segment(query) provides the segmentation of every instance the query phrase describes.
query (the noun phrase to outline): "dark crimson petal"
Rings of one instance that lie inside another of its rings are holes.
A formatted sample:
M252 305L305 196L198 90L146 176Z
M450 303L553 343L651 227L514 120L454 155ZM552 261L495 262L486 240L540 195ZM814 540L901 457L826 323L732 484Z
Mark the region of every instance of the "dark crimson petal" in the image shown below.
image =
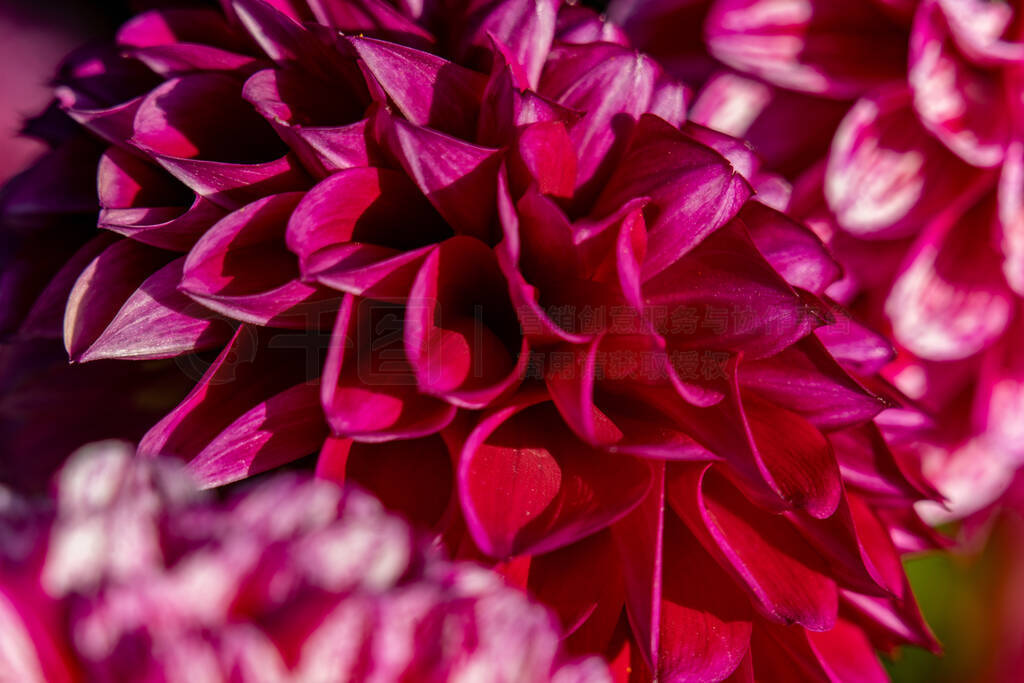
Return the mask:
M911 644L937 653L942 649L924 620L914 599L901 600L863 595L845 589L841 593L844 613L849 620L858 623L871 640L875 649L891 652L900 645ZM912 595L908 582L904 578L905 582L903 593L908 596Z
M59 339L63 333L63 322L69 296L80 274L102 253L119 239L108 233L100 233L80 248L64 263L37 297L23 320L19 329L19 336L27 338L45 337Z
M348 482L370 492L388 508L399 513L405 518L428 529L434 528L442 519L453 500L453 465L446 445L438 435L421 439L396 441L376 444L361 443L335 437L329 437L320 453L317 463L317 475L341 484Z
M744 362L740 367L740 384L746 390L754 392L799 414L820 429L833 430L862 423L871 419L888 405L883 399L868 392L838 365L819 340L812 336L805 338L774 356L761 360Z
M531 561L527 586L530 593L555 611L558 616L571 648L585 652L600 652L607 648L621 616L624 603L624 581L617 567L619 561L611 532L605 529L570 545L551 552L534 556Z
M456 411L454 407L437 398L419 393L416 387L416 378L403 350L403 328L402 309L392 304L363 299L347 294L342 304L322 373L322 405L327 420L335 434L369 442L423 437L437 432L453 421Z
M319 388L314 382L294 386L259 403L234 421L189 462L187 468L202 487L215 487L252 476L298 459L316 451L327 435L327 429L319 412Z
M374 77L403 116L410 122L418 126L427 126L463 139L470 139L475 131L480 101L488 80L483 75L428 53L394 44L367 38L348 38L370 73Z
M759 621L756 625L752 642L752 660L758 681L784 680L791 677L810 683L832 683L832 679L822 665L815 652L808 643L808 631L796 625L783 626Z
M857 375L866 376L877 373L897 355L891 342L883 335L869 328L833 302L826 301L830 304L829 309L836 322L817 329L814 334L825 346L834 359Z
M460 499L472 537L483 551L493 557L501 558L523 553L541 553L568 545L611 524L640 502L650 486L651 468L642 460L604 453L583 444L564 426L554 406L527 397L486 416L468 438L461 453L458 476Z
M833 2L829 0L811 0L795 3L784 0L716 0L705 22L705 37L712 55L730 66L756 75L783 87L845 99L854 97L875 86L903 78L906 55L906 31L869 2Z
M212 226L198 241L187 256L179 289L201 304L230 318L251 324L300 329L317 329L332 308L336 308L338 296L322 288L300 282L297 258L285 249L285 229L292 212L302 197L302 193L289 193L263 198L232 213Z
M920 235L892 286L885 305L896 341L917 355L930 360L954 360L966 358L989 346L1004 333L1012 315L1015 297L1002 276L999 257L990 240L997 209L995 193L991 193L952 224L937 221Z
M996 167L1003 160L1009 140L1011 123L1003 87L1003 77L999 70L980 68L958 51L943 6L954 4L925 0L916 12L911 36L908 80L914 96L914 108L924 125L957 155L973 166Z
M458 234L471 235L489 242L494 214L497 175L501 157L499 150L478 146L427 128L416 126L390 115L383 115L382 126L391 149L408 175Z
M764 514L714 470L715 466L691 466L686 471L680 467L668 483L668 501L708 551L746 588L766 617L780 623L798 623L810 630L821 631L830 629L835 623L838 606L837 589L822 559L783 518Z
M566 199L571 197L575 189L576 173L576 157L568 131L561 121L536 122L521 131L507 160L511 185L516 188L526 188L532 183L536 183L538 193Z
M179 258L164 266L149 276L124 301L108 324L89 346L77 355L71 355L72 360L83 362L109 358L140 359L167 358L190 352L217 347L229 338L233 331L232 326L210 310L194 302L178 290L185 258ZM95 260L79 278L69 297L65 321L65 336L69 350L78 345L79 339L73 330L69 336L68 331L79 327L79 320L87 320L83 325L89 326L96 321L90 308L97 299L94 293L99 284L94 276ZM100 315L106 302L100 299Z
M241 416L249 412L253 407L302 381L306 349L299 345L298 337L278 338L277 345L267 345L272 332L243 324L236 330L234 335L212 364L204 368L197 364L186 369L201 376L194 388L176 408L150 429L140 441L138 452L144 457L173 456L187 461L197 456L213 440Z
M199 194L229 210L266 195L304 188L308 183L308 177L269 125L240 96L241 84L226 76L211 73L190 75L168 81L151 92L142 102L135 117L132 143L150 155L170 173ZM217 112L214 120L207 114Z
M508 56L523 69L527 79L524 88L537 89L555 32L556 17L560 3L556 0L472 0L465 11L466 17L459 48L463 55L484 68L491 66L488 60L492 37L508 47Z
M955 206L956 199L968 193L977 173L942 147L921 125L911 106L910 94L903 87L887 87L858 101L845 117L836 132L828 162L824 190L826 198L840 225L854 235L864 238L891 238L909 235L920 229L921 225Z
M235 16L252 39L268 57L280 65L298 64L312 72L320 74L330 73L331 69L339 60L339 54L330 46L324 45L315 34L307 30L294 18L263 0L231 0Z
M773 355L808 335L823 323L823 312L803 301L758 252L741 224L733 222L715 231L691 252L643 283L643 294L648 306L666 312L658 326L672 351L710 348L725 351L743 351L746 357L757 358ZM655 249L655 234L651 233L649 252ZM644 264L645 268L652 261L649 257Z
M751 194L749 185L724 158L709 148L687 137L677 129L654 116L642 116L625 153L597 201L594 211L595 215L608 215L633 198L648 197L650 201L645 210L649 228L648 256L643 265L645 278L652 278L693 248L708 235L732 219Z
M529 352L525 339L520 332L518 322L494 253L479 241L469 237L457 236L442 243L425 259L409 294L404 335L406 353L417 378L420 390L465 408L478 409L515 390L525 373Z
M813 231L784 214L759 202L748 202L740 212L739 217L747 228L755 245L768 262L792 286L802 288L820 295L827 287L840 278L842 269L822 242Z
M64 323L64 342L69 355L72 359L79 359L110 324L123 304L152 273L170 262L175 255L128 240L120 240L107 247L99 254L80 272L68 298Z

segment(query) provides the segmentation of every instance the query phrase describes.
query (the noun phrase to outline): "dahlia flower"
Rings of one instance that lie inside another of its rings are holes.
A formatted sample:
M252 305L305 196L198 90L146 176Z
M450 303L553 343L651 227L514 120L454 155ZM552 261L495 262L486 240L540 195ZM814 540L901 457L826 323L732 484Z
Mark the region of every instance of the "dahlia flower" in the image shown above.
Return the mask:
M535 681L610 681L607 667L596 657L573 662L563 658L552 616L490 572L474 565L445 562L404 522L389 514L371 497L357 490L343 492L331 483L282 474L222 504L201 495L177 462L135 459L132 448L121 442L100 442L73 454L56 479L53 505L32 503L5 493L0 514L4 567L0 579L0 664L8 679L27 683L65 681L439 681L480 680L531 683Z
M704 82L691 110L692 118L716 129L749 138L771 168L799 180L791 209L824 237L846 273L827 294L855 308L896 339L900 357L882 372L931 416L936 426L905 444L921 456L928 477L947 498L947 509L929 508L932 519L966 515L999 498L1021 461L1022 387L1019 308L1022 285L1021 211L1022 165L1020 86L1024 54L1017 4L968 0L858 0L851 2L756 0L642 3L616 0L609 13L641 47L654 49L670 68L700 52L658 39L684 26L702 25L706 44Z
M879 680L886 676L873 652L910 644L935 647L901 572L900 553L934 547L937 541L912 510L914 501L933 496L912 454L886 446L876 415L902 398L877 373L892 355L886 339L856 322L827 293L842 271L814 232L784 213L790 185L741 141L686 119L691 89L594 12L551 0L501 0L452 3L367 0L232 0L218 10L177 8L145 12L121 28L117 48L79 53L67 63L57 92L63 112L93 134L101 230L59 269L39 300L65 300L62 331L67 353L76 364L170 358L199 376L193 389L141 438L138 455L177 457L204 487L224 486L314 454L319 477L359 484L437 539L452 556L492 565L557 612L571 653L601 653L621 680L697 681L810 679ZM15 208L55 176L44 168L13 188Z

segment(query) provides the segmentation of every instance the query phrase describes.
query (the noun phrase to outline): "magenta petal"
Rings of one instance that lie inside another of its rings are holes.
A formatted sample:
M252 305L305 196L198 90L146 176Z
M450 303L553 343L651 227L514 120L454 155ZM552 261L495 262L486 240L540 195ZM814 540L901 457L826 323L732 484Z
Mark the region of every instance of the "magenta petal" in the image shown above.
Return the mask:
M267 345L268 332L243 324L209 367L187 367L189 371L201 373L200 379L188 396L141 439L138 449L140 455L150 457L162 455L191 460L240 416L250 411L254 406L300 382L305 360L305 348L297 343L302 339L280 337L276 347Z
M825 346L834 359L857 375L868 376L878 372L895 357L896 353L891 343L885 336L871 329L852 317L850 313L833 304L828 308L837 322L817 329L815 335Z
M502 395L513 392L525 373L529 353L525 338L521 336L518 322L494 253L482 243L472 238L457 236L439 245L425 260L409 294L404 335L406 352L416 375L420 390L466 408L477 409L485 407Z
M757 358L773 355L809 334L823 323L823 313L803 301L758 252L740 222L733 222L713 233L691 252L643 283L643 294L649 306L662 308L668 313L660 328L671 350L706 349L741 351L748 357ZM687 325L687 312L693 324Z
M134 118L143 100L142 95L109 107L98 107L90 105L87 100L65 86L59 86L56 90L56 94L63 108L72 119L114 145L123 145L132 135Z
M416 438L436 433L449 424L455 416L456 408L437 398L419 393L416 388L416 379L402 348L402 310L395 305L358 298L350 294L345 297L339 312L322 375L321 398L326 419L335 434L369 442Z
M653 60L634 51L617 45L599 44L589 45L564 45L553 49L541 81L540 93L566 107L587 113L570 131L579 158L577 188L592 186L594 190L614 167L616 157L628 140L629 128L622 125L621 118L637 119L649 109L661 71Z
M919 237L903 269L894 282L886 302L886 313L892 322L894 339L919 356L931 360L954 360L968 357L987 347L1004 332L1012 314L1014 296L1002 276L999 257L989 239L997 210L994 194L977 204L952 225L934 224Z
M749 72L783 87L840 98L851 98L874 86L902 78L906 52L905 30L868 2L833 2L829 0L811 0L794 4L785 0L719 0L714 3L705 23L705 37L712 55L738 70Z
M681 131L652 116L642 116L627 150L597 201L594 211L595 215L608 215L633 198L649 197L647 210L649 234L648 257L643 265L645 278L653 277L689 251L708 235L732 219L751 194L749 185L724 158L709 148L685 136Z
M309 68L324 68L336 55L328 50L293 17L263 0L231 0L231 4L235 16L252 39L256 42L266 55L279 64L298 62Z
M1003 273L1009 286L1019 295L1024 295L1024 140L1016 140L1009 145L1001 172L998 187L998 227L1001 251L1003 256Z
M651 475L649 466L641 460L609 454L590 448L578 441L564 425L553 406L533 399L517 402L485 417L469 437L461 453L458 477L461 504L473 539L488 555L501 558L523 553L542 553L570 544L612 523L640 502L650 486Z
M319 411L319 387L313 382L294 386L260 403L237 419L207 445L188 465L188 469L202 487L214 487L240 480L293 461L316 451L328 432Z
M320 288L300 282L297 258L284 249L285 228L293 210L302 197L300 192L266 197L232 213L211 227L195 245L186 258L180 290L208 308L236 320L253 324L298 329L316 329L331 307L326 299L338 297Z
M487 79L482 75L431 54L391 43L365 38L348 38L350 42L373 76L406 119L417 126L428 126L460 138L469 139L476 129L476 118Z
M1002 74L998 70L979 68L958 51L942 3L929 1L923 2L916 14L911 34L908 79L913 92L915 110L925 126L955 153L971 165L986 167L996 166L1002 161L1009 141L1010 124Z
M524 88L536 89L554 37L556 20L560 3L556 0L479 0L470 5L462 38L462 51L470 55L475 52L485 54L490 50L492 37L508 47L510 57L523 68L527 79Z
M106 248L91 261L79 275L68 298L64 322L64 342L69 355L74 360L79 359L109 325L123 304L151 273L166 265L175 255L128 240L120 240Z
M214 74L197 74L169 80L145 97L135 117L133 143L152 157L173 175L198 193L227 208L232 209L266 195L304 188L308 183L308 177L267 123L241 98L239 82L225 76ZM196 112L218 112L214 121L208 115L197 116Z
M841 268L818 237L810 229L788 217L783 213L758 202L748 202L740 213L740 218L747 228L754 243L765 258L791 286L802 288L820 295L829 285L838 280L842 273Z
M434 37L414 20L384 0L362 0L355 2L332 0L306 0L317 21L321 24L332 27L348 35L364 35L409 45L422 49L428 49L435 41ZM417 4L417 0L412 0L412 4Z
M761 360L743 362L740 367L740 384L746 390L753 391L801 415L818 428L826 430L839 429L869 421L888 405L883 399L868 392L840 367L821 343L812 336L804 339L774 356Z
M873 497L894 500L918 498L921 494L904 475L877 426L871 422L864 425L830 433L828 437L833 447L845 483Z
M194 302L177 290L185 259L180 258L164 266L148 277L123 303L111 321L93 342L73 360L84 362L92 360L116 358L147 359L172 357L189 352L214 348L230 338L232 331L231 325L205 307ZM65 320L65 330L76 327L77 320L83 315L88 316L89 310L82 310L82 301L89 301L90 295L86 290L97 287L91 268L87 268L76 284L71 294Z
M947 151L922 127L910 106L910 96L903 88L884 88L858 101L845 117L836 132L829 158L825 181L825 195L840 224L854 235L864 238L889 238L905 236L919 230L921 225L939 215L970 187L976 172Z
M820 557L783 518L764 514L710 467L702 468L693 466L668 481L668 500L709 553L748 590L762 612L769 618L780 623L798 623L811 631L829 630L835 623L838 607L838 595L836 586Z
M1024 323L1018 315L1011 330L990 350L986 353L980 370L974 402L973 423L980 432L984 434L989 448L1015 458L1024 456L1024 444L1022 440L1021 408L1024 404L1024 359L1018 351L1017 345Z
M486 240L489 236L494 210L498 168L501 157L500 151L475 145L423 127L414 126L403 120L389 116L383 120L391 147L407 173L438 211L458 234L472 235Z

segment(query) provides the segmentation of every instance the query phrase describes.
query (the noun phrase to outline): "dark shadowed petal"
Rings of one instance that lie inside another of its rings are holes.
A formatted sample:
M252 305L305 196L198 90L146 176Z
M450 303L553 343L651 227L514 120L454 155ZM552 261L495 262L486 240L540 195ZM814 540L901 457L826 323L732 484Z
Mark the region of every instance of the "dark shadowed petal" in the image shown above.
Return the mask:
M871 644L860 627L853 623L840 618L832 630L825 632L807 632L806 636L809 644L822 666L833 679L851 683L885 683L890 680L888 675L877 657Z
M640 501L649 488L651 475L649 466L641 460L604 453L584 445L565 427L553 405L532 400L519 401L484 418L467 440L461 455L458 478L461 503L473 538L483 551L494 557L506 557L522 553L541 553L570 544L608 525L625 514Z
M302 197L302 193L289 193L263 198L232 213L211 227L188 253L179 289L208 308L236 320L253 324L296 329L317 329L340 298L336 293L300 282L298 260L285 247L285 230L291 213Z
M349 35L363 35L399 43L422 49L429 49L435 41L434 37L410 16L397 9L385 0L362 0L355 2L332 0L305 0L319 23L329 26Z
M441 437L435 435L419 439L370 444L329 436L321 450L317 463L317 475L339 483L354 484L371 493L387 507L423 528L432 529L439 523L453 501L453 465L447 447Z
M808 0L800 3L783 0L716 0L705 22L705 38L713 55L730 66L754 74L783 87L841 98L853 98L870 88L889 81L902 79L906 56L906 34L904 28L893 22L869 2L833 2L829 0Z
M668 501L715 559L746 588L767 617L779 623L797 623L811 630L821 631L830 629L835 623L838 606L837 589L822 559L783 518L762 513L711 467L692 466L669 481Z
M472 235L489 241L494 214L498 167L501 155L499 150L478 146L427 128L413 125L399 118L387 114L380 116L389 146L413 181L458 234Z
M515 390L524 375L529 353L494 253L479 241L469 237L457 236L441 244L425 259L409 294L404 331L405 349L416 376L420 390L466 408L478 409Z

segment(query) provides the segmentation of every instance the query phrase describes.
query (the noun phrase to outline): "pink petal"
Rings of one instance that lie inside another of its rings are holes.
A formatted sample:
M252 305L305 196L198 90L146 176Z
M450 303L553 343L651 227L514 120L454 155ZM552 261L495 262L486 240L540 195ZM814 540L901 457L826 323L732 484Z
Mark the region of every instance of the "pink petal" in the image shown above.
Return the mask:
M516 0L508 1L479 0L470 4L465 21L466 26L461 37L460 51L472 61L483 62L481 66L489 66L484 59L491 47L490 36L509 47L509 55L516 63L521 65L527 78L524 88L536 89L554 36L556 19L560 2L556 0Z
M748 202L740 213L740 218L750 233L752 239L760 252L776 271L791 285L819 294L840 277L842 272L841 268L815 233L805 226L793 220L781 212L758 202Z
M996 212L994 193L970 209L953 225L933 224L917 240L902 271L894 282L886 303L886 313L892 322L894 339L918 356L932 360L954 360L968 357L987 347L1003 333L1012 314L1014 296L1002 276L999 257L988 239Z
M825 180L825 195L840 224L854 235L866 238L888 238L905 236L919 230L921 224L939 215L970 187L974 172L940 145L920 124L910 106L910 95L901 88L887 88L858 101L843 120L834 138Z

